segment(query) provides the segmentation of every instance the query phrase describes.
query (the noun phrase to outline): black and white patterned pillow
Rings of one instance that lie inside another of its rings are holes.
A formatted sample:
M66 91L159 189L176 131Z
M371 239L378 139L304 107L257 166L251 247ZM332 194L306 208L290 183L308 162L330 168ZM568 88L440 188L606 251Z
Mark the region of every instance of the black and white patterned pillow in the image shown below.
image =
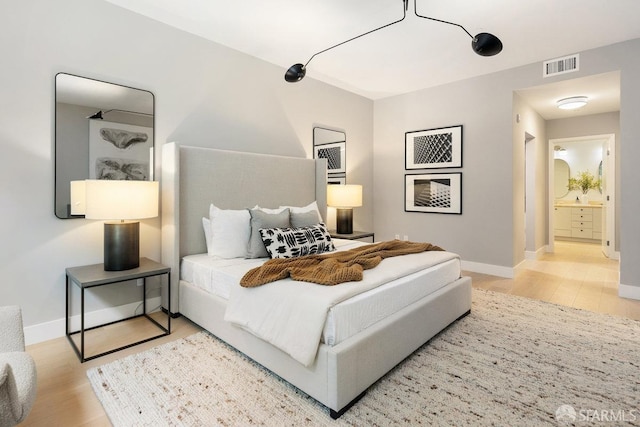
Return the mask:
M335 248L325 224L320 223L312 226L293 228L262 228L259 230L265 247L271 258L291 258L314 254L320 254L326 252L334 251Z

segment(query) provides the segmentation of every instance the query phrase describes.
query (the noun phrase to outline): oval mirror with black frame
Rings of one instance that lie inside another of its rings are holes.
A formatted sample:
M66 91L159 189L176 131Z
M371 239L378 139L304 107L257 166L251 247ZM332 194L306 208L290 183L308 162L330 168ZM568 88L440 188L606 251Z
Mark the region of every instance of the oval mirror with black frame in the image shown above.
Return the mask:
M85 217L72 211L71 202L71 181L90 179L134 180L153 180L154 166L153 158L154 138L154 95L148 91L65 73L58 73L55 77L55 185L54 212L57 217L63 219Z
M314 158L326 158L328 163L328 184L346 184L346 132L320 127L313 127L313 148Z

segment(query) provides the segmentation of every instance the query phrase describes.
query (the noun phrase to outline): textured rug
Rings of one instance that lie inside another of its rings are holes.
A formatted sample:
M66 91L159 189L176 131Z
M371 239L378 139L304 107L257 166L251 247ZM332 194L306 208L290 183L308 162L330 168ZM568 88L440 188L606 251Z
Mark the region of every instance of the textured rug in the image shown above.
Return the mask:
M640 425L640 323L634 321L481 290L474 290L472 313L451 326L417 351L371 387L366 395L338 420L331 420L327 409L207 333L202 332L90 370L87 374L95 392L114 426L244 426L248 425L283 426L353 425L366 426L406 425L495 425L499 426L582 425Z

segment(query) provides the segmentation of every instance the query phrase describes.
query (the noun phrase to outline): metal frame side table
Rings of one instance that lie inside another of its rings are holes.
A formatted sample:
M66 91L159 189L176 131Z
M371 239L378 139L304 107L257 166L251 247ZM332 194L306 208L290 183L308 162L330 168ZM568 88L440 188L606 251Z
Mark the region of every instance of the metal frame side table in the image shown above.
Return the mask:
M146 258L141 258L139 268L121 271L104 271L104 264L98 264L66 268L66 302L65 307L66 317L65 321L66 335L68 340L82 363L109 354L170 334L171 325L170 294L170 279L171 269L159 263ZM143 313L112 322L85 328L85 290L95 287L119 283L142 278L143 305ZM144 317L157 326L164 333L94 355L85 358L85 332L90 330L133 319L140 317ZM147 314L146 299L146 278L162 275L167 275L167 327L165 327ZM80 289L81 296L80 321L80 329L76 331L70 331L70 299L72 282ZM76 334L80 334L80 349L71 337Z

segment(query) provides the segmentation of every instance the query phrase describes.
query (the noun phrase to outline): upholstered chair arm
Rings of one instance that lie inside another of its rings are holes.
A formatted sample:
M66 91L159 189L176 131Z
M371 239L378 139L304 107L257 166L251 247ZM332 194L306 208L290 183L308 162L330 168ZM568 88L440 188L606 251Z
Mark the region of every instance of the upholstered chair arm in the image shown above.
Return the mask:
M25 347L23 327L21 312L20 308L17 306L4 306L0 308L0 352L25 351Z
M17 421L21 413L20 404L17 398L18 394L16 382L10 365L3 360L4 359L3 355L0 355L0 427L17 425Z
M35 400L36 394L37 376L35 363L32 357L28 354L24 352L10 352L8 353L0 353L0 427L13 426L23 421L29 413Z

